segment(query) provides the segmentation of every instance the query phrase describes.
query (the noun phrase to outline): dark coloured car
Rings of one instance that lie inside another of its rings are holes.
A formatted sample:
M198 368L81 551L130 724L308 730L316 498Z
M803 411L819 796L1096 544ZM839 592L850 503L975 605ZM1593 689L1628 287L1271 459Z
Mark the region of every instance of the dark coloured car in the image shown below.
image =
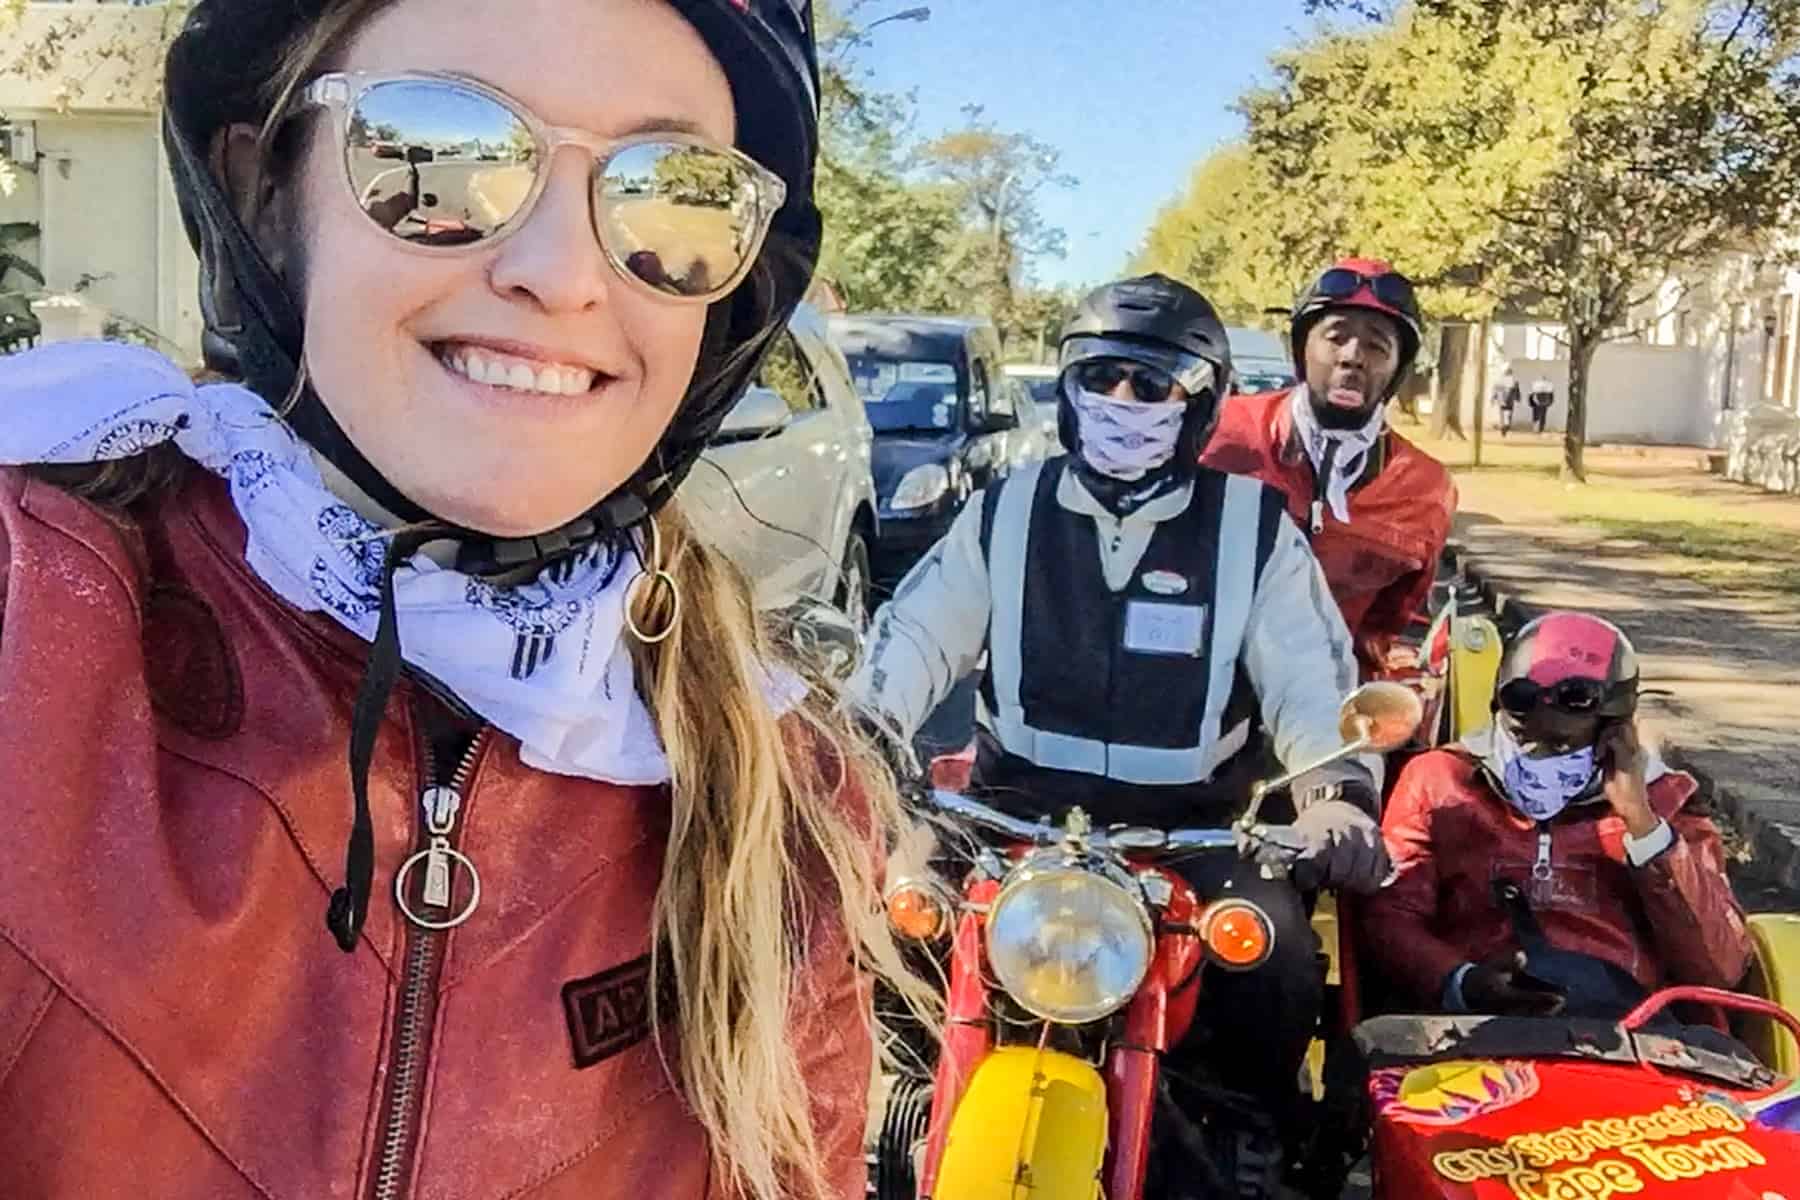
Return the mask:
M992 324L984 319L910 316L841 316L831 319L832 336L845 355L874 433L872 468L881 513L873 566L877 582L891 586L944 534L968 498L1040 446L1035 429L1022 429L1016 389L1006 385L1002 372L999 338Z

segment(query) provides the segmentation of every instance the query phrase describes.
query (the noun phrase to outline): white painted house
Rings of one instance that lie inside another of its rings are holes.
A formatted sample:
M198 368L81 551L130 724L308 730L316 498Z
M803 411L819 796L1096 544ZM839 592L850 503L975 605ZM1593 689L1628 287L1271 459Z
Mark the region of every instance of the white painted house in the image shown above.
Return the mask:
M12 191L0 196L0 222L25 221L38 225L40 236L17 251L42 269L49 292L75 295L95 309L94 322L112 314L158 333L179 356L198 360L201 323L197 295L197 265L182 227L161 146L158 111L160 59L176 10L161 3L27 3L17 21L0 9L0 149L11 162ZM65 81L71 73L35 78L21 66L20 57L52 28L72 32L63 62L82 64L73 91Z
M1733 254L1708 268L1665 280L1657 295L1634 313L1624 337L1604 343L1595 354L1590 374L1588 434L1592 441L1644 442L1715 447L1724 444L1733 416L1760 403L1800 412L1800 270L1784 268L1746 254ZM1558 399L1550 414L1549 428L1561 430L1567 414L1568 351L1560 326L1536 324L1497 325L1491 330L1490 381L1509 365L1525 391L1540 376L1553 384ZM1528 425L1529 413L1523 406L1514 414L1515 428ZM1490 407L1487 413L1491 428L1496 416Z

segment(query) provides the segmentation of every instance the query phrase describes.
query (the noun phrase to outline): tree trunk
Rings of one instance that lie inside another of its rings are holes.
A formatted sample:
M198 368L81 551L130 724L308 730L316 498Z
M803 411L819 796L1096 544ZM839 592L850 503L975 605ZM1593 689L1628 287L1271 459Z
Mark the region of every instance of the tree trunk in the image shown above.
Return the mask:
M1462 399L1465 393L1465 369L1472 330L1463 324L1444 327L1441 337L1438 368L1439 385L1430 425L1433 437L1441 439L1449 434L1464 438L1461 416ZM1475 411L1479 420L1480 410L1478 396Z
M1568 402L1561 478L1566 481L1586 482L1584 459L1588 412L1587 408L1588 386L1593 357L1599 345L1599 339L1578 325L1568 325L1570 348Z

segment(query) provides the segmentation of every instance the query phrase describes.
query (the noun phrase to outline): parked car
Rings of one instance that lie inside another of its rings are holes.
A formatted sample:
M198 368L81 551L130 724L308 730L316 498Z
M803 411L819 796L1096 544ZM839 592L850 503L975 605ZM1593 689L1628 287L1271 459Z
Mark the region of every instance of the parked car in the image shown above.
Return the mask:
M823 317L809 306L801 306L765 360L753 385L727 416L713 440L680 488L680 498L702 535L731 557L751 579L758 607L769 612L819 600L842 607L860 626L869 609L870 549L877 526L875 493L871 473L872 431L842 355L832 343Z
M1026 387L1045 440L1045 457L1052 457L1063 452L1058 425L1058 388L1059 372L1056 366L1048 364L1015 364L1005 366L1005 373Z
M1017 390L1004 385L998 336L991 322L976 318L904 316L839 316L831 319L831 334L844 354L874 431L873 474L880 505L873 559L874 577L883 586L896 581L945 533L969 496L1006 472L1037 444L1032 433L1021 429Z
M1256 394L1282 390L1294 386L1298 381L1293 360L1288 350L1286 338L1268 331L1245 327L1232 327L1227 330L1236 380L1234 389L1241 394Z

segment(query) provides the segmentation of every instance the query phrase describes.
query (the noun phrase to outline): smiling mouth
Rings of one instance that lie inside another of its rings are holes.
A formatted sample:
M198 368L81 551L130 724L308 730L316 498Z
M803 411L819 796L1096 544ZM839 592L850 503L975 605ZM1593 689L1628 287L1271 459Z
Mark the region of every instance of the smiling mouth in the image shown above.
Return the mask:
M449 372L475 383L521 393L554 396L580 396L590 392L611 378L584 366L536 360L465 343L439 342L430 347L433 355Z

